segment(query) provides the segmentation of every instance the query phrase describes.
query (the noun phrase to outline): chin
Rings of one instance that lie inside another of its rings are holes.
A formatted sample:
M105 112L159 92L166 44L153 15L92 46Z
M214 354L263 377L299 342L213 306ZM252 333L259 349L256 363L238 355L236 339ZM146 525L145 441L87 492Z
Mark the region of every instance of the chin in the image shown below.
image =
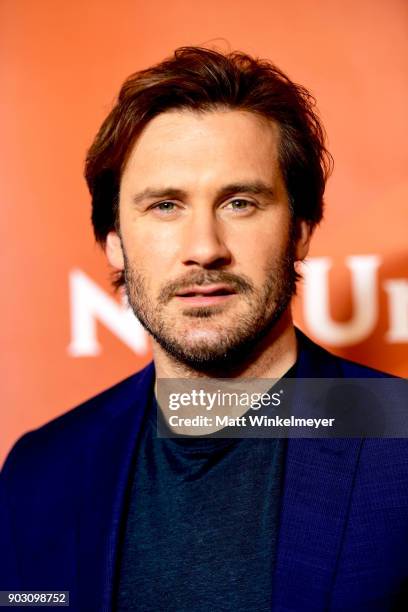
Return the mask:
M222 331L218 329L219 330L204 328L200 329L198 326L193 329L188 329L180 333L180 337L186 345L190 346L193 351L194 349L194 345L198 347L202 345L207 346L212 345L216 346L220 344L224 335Z

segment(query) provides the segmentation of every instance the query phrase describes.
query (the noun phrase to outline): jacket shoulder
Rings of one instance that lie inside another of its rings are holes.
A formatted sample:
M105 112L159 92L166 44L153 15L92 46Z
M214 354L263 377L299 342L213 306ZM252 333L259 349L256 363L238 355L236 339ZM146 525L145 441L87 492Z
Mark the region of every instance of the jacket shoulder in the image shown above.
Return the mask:
M89 445L108 428L130 410L137 410L139 406L139 399L145 389L152 384L154 377L154 367L152 362L142 370L119 382L38 428L26 433L15 443L8 456L2 470L3 474L23 463L27 465L32 460L38 467L38 462L48 462L50 457L55 458L67 451L75 449L79 451L81 446Z
M338 356L332 355L337 361L345 377L352 378L394 378L394 375L369 366Z
M314 342L302 332L298 329L296 329L297 336L303 355L306 355L307 362L312 366L311 370L315 371L317 376L323 377L328 376L335 378L382 378L386 377L395 379L394 375L336 355Z

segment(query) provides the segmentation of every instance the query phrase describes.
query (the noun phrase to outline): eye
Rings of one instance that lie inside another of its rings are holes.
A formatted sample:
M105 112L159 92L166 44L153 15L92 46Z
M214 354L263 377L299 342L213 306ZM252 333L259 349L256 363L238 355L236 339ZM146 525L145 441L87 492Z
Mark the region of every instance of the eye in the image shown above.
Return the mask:
M177 207L175 202L169 201L162 201L152 206L151 209L155 211L160 214L167 215L175 212Z
M248 212L252 211L255 206L254 202L241 198L235 198L227 203L226 208L234 211L235 212Z

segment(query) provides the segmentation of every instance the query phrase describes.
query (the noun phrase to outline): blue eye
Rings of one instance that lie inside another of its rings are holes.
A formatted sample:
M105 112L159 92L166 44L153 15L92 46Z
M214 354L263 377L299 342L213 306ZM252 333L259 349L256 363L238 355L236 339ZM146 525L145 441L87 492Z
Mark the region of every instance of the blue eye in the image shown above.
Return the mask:
M158 210L162 212L167 213L173 212L176 206L174 202L168 201L163 201L154 206L154 209Z
M231 208L232 210L245 212L250 210L254 207L254 203L250 201L240 198L236 198L234 199L229 201L227 206Z

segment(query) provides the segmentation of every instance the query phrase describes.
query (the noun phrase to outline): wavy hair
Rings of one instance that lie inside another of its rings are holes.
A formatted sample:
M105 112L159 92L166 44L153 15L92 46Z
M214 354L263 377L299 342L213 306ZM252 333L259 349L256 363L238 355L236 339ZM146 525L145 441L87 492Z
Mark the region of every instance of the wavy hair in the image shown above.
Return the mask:
M248 111L262 116L276 123L280 128L279 161L294 219L306 220L312 228L321 220L323 212L323 197L326 181L332 168L332 159L325 146L325 133L316 111L315 100L307 89L291 81L289 77L268 60L255 58L241 52L224 53L200 47L180 47L169 58L150 68L134 73L124 82L115 105L102 124L86 156L85 176L92 199L92 222L96 240L103 246L108 233L117 227L119 192L121 176L134 142L148 122L161 113L175 109L187 109L197 111L210 111L220 107ZM118 287L125 281L122 274L115 282Z

